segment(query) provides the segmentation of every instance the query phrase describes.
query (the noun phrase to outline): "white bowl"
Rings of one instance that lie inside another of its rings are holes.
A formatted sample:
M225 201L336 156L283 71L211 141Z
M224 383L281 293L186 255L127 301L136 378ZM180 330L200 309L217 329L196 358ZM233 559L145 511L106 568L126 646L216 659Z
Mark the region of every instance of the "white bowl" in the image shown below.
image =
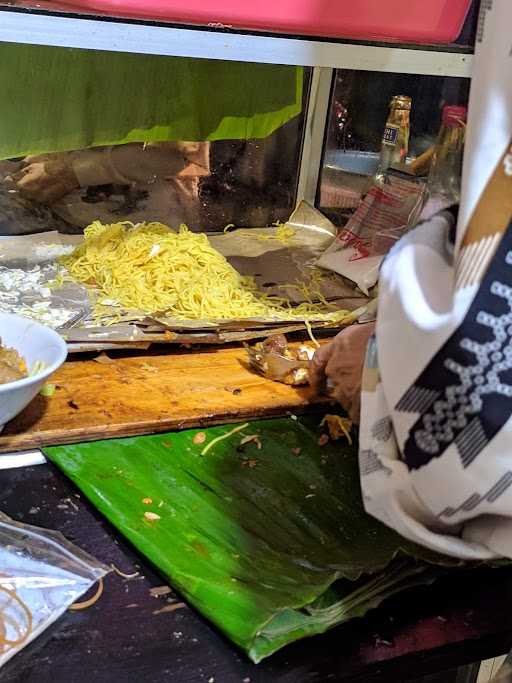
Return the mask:
M22 411L39 392L47 379L64 363L67 355L67 348L64 340L57 332L41 324L24 317L12 314L0 313L0 334L1 344L6 347L15 349L25 361L29 372L38 361L44 364L43 369L35 375L5 384L0 384L0 432L6 423Z

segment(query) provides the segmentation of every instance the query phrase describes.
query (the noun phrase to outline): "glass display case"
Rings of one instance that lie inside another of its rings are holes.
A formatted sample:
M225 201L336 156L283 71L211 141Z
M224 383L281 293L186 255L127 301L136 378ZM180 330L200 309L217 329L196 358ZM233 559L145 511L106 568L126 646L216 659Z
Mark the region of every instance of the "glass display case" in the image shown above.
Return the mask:
M7 96L3 113L3 139L0 148L0 235L25 234L50 230L76 234L97 219L104 223L156 221L175 227L185 223L194 232L221 231L228 224L244 227L260 227L287 220L295 207L311 75L311 68L135 54L120 54L69 48L2 43L0 81Z
M309 325L339 327L339 321L354 315L369 298L373 284L361 286L360 280L321 263L321 258L337 241L337 229L351 218L375 175L391 97L404 94L411 100L409 162L429 151L438 133L443 105L467 104L478 3L472 2L458 43L447 45L403 44L237 30L223 26L195 26L75 12L57 3L0 2L0 86L3 92L2 135L0 142L0 238L48 233L44 239L11 240L9 266L22 264L21 283L30 267L48 263L57 273L67 272L61 257L83 243L82 231L95 220L102 229L130 231L118 223L160 222L174 229L185 223L194 234L184 237L197 246L197 233L207 233L223 268L228 261L237 294L258 305L263 317L252 320L244 308L235 320L220 314L206 319L194 309L191 330L198 330L197 317L206 328L237 325L243 335L261 335L258 326L292 321L291 332ZM89 298L98 296L98 279L81 274L75 299L65 298L69 324L68 343L98 341L90 329L108 317L110 342L166 339L166 329L183 331L183 317L164 319L152 304L121 304L117 296L101 294L109 312L92 310ZM160 253L158 226L148 237L147 263ZM252 230L223 235L227 226ZM53 307L56 298L48 286L44 290ZM169 272L169 263L161 255L163 272ZM268 305L276 302L278 298L279 316ZM161 284L161 275L154 275L157 289Z
M423 76L419 78L412 74L387 73L384 79L381 73L373 71L339 70L335 71L326 135L323 160L317 196L317 206L338 225L342 224L359 203L370 188L379 164L383 133L388 115L391 99L396 95L405 95L411 98L410 131L408 150L408 161L416 159L432 148L435 143L440 129L443 109L446 105L468 105L470 79L441 76Z

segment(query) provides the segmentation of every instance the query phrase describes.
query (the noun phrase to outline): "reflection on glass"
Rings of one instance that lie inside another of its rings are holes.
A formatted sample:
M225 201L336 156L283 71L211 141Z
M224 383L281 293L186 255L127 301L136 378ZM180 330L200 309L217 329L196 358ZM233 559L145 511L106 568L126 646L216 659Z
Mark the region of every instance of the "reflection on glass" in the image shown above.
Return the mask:
M317 200L318 206L338 225L344 224L349 216L369 189L379 165L383 134L388 115L390 100L397 95L406 95L412 98L410 121L409 161L418 158L432 148L435 143L441 123L442 110L445 105L467 105L469 93L469 81L465 79L345 70L337 70L335 78L324 158Z
M207 64L207 60L152 61L151 57L126 54L124 62L117 55L113 69L107 53L83 71L90 80L71 95L79 103L64 114L61 90L54 90L53 100L48 94L44 80L31 81L18 59L11 62L36 92L30 100L26 86L13 87L5 121L4 157L23 150L50 148L50 152L0 160L0 236L26 234L54 230L77 234L96 219L104 223L156 221L175 227L185 222L193 231L220 231L228 224L244 227L259 227L286 220L294 209L310 71L262 64L240 69L240 63L226 62L213 73L217 80L211 83L204 75L210 72L192 66ZM157 125L140 126L138 118L155 109L169 130L182 130L189 119L202 132L223 125L222 132L243 138L245 128L267 137L193 142L171 140L151 142L134 142L61 151L70 142L93 140L120 130L120 140L135 127L139 141L148 127L151 135ZM126 76L126 59L143 74L159 67L162 83L168 75L162 65L169 63L169 73L175 77L177 68L186 68L174 91L165 95L156 87L149 90L151 97L141 101L140 88L131 83L125 90L119 88L119 74ZM40 52L57 74L70 78L64 67L78 63L76 58L94 52L59 49L45 48ZM240 86L239 92L230 89L237 72L256 78L251 87ZM87 94L98 83L108 90ZM259 97L262 82L267 84L267 94ZM17 47L5 52L11 59ZM284 94L281 83L289 88ZM108 93L112 97L106 108ZM221 86L225 95L218 96ZM28 58L34 57L28 47ZM117 98L113 91L125 96ZM174 108L169 110L169 98Z
M204 142L200 143L172 142L147 145L130 144L29 157L23 159L0 161L0 234L19 234L54 229L66 232L79 232L94 220L110 223L121 221L159 221L175 227L185 222L193 231L216 231L231 223L243 227L265 226L288 217L293 209L298 171L301 131L303 120L302 115L282 127L269 137L261 140Z

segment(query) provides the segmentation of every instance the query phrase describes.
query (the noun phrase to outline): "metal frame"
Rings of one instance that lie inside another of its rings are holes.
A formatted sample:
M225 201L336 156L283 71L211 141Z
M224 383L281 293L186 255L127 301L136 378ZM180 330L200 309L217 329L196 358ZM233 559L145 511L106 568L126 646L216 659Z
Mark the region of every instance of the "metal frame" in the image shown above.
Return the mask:
M303 139L301 160L296 197L296 202L304 200L314 205L321 167L323 145L330 106L330 99L334 69L322 67L314 67L312 76L305 123L305 129Z
M353 58L358 53L362 58L358 67L344 61L341 66L328 68L319 66L314 67L305 125L305 129L296 198L296 204L303 200L314 206L321 172L323 149L328 122L333 79L336 68L428 75L452 76L471 78L472 60L467 63L469 67L463 75L448 69L448 60L444 63L445 71L434 73L434 67L440 65L434 59L431 70L423 71L423 50L421 58L417 59L418 50L401 48L375 48L379 53L367 53L371 46L352 45L348 47L358 51L353 53ZM452 56L457 53L444 53L426 52L427 55ZM374 61L371 69L366 67L370 59L375 60L378 54L379 59ZM407 66L400 61L405 58L403 53L407 53L408 61Z
M124 52L282 64L319 67L340 68L429 75L470 77L472 65L472 54L411 48L357 44L336 41L238 32L175 27L171 25L134 21L91 18L84 16L53 14L45 12L4 9L0 11L0 41Z

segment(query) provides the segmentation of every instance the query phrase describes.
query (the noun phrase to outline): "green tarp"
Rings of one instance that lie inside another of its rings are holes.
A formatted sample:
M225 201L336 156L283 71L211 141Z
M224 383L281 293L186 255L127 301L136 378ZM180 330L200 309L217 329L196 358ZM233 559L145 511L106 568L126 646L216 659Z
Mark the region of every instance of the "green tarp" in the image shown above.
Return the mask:
M29 154L63 151L113 144L175 140L198 141L207 140L265 138L302 110L303 69L295 67L96 51L40 46L0 43L0 159L20 157Z

